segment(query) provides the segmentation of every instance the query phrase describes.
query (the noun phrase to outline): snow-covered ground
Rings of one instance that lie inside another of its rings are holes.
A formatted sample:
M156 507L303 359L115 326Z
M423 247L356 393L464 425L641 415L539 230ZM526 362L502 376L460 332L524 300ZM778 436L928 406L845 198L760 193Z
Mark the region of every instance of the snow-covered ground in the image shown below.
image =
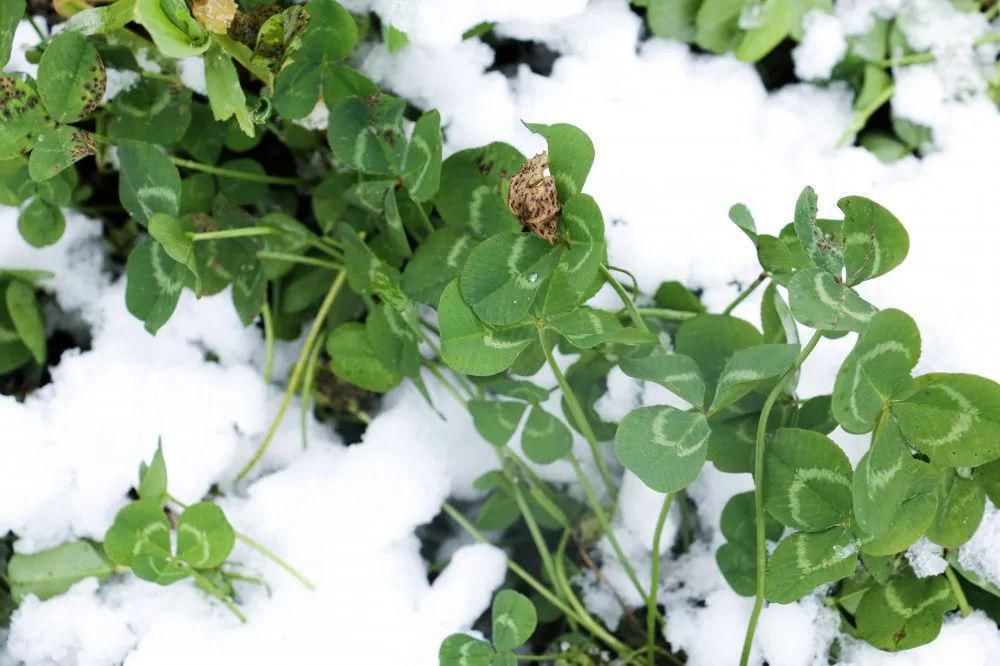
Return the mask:
M1000 171L1000 114L977 86L970 44L987 26L962 23L947 0L860 0L842 3L832 19L815 20L796 56L800 75L823 76L843 49L843 39L875 14L900 16L912 41L933 48L940 62L897 70L894 110L933 127L936 151L887 166L862 149L834 147L851 120L851 97L845 89L801 84L768 94L751 67L728 57L694 55L682 44L639 40L640 22L622 0L476 1L351 0L351 9L373 9L410 34L411 45L394 55L377 46L364 53L363 68L386 88L443 114L448 151L505 139L530 154L542 146L519 122L572 122L591 134L598 154L588 185L607 218L611 262L631 269L647 292L668 278L703 288L707 305L719 309L758 272L750 243L725 219L729 205L741 200L752 209L761 230L774 233L789 220L796 195L806 183L817 188L822 212L834 213L838 196L868 194L892 210L911 232L911 253L901 268L861 290L876 306L903 308L920 324L925 346L919 370L961 370L1000 378L1000 357L993 339L999 322L989 287L1000 281L997 177ZM46 603L28 599L15 614L0 664L247 664L302 663L431 665L443 636L471 626L504 578L505 555L489 546L458 545L445 571L430 585L414 529L434 518L447 496L472 497L471 481L496 461L465 416L444 397L435 401L448 419L442 422L410 387L391 393L360 444L345 448L329 428L310 422L308 450L302 451L297 419L289 417L270 450L258 481L223 502L236 528L266 543L318 583L314 593L247 549L235 557L264 575L270 586L239 589L249 622L243 626L185 582L165 589L136 580L88 581ZM174 496L191 501L233 476L260 440L280 399L280 389L261 380L261 341L256 329L242 329L225 295L196 301L187 294L172 321L153 339L124 308L123 285L105 274L98 225L74 214L59 245L39 252L18 238L14 210L0 210L0 268L48 268L57 274L49 284L62 309L93 333L91 349L67 353L53 372L53 381L22 404L0 397L0 532L15 531L18 551L30 552L81 536L101 538L144 460L162 436ZM735 595L721 578L712 556L722 537L713 532L727 497L751 487L748 475L722 475L709 466L689 491L709 532L682 560L666 562L662 585L668 640L696 666L735 664L752 601ZM764 609L752 659L775 666L825 664L838 619L814 597ZM980 613L948 620L934 644L895 656L843 638L839 664L908 666L1000 664L1000 637L993 622ZM561 54L548 77L522 67L513 79L491 71L492 50L477 40L460 41L461 32L482 20L499 21L499 33L544 42ZM634 554L642 577L659 498L630 478L624 486L619 523L624 547ZM991 509L962 561L1000 582L1000 512ZM854 340L824 341L807 364L802 384L804 395L829 391L837 364ZM616 374L601 409L618 414L663 394ZM592 585L585 596L596 613L615 621L607 592ZM865 443L842 434L837 438L855 461ZM633 592L610 564L606 575L626 598ZM751 298L736 313L755 321L757 304Z

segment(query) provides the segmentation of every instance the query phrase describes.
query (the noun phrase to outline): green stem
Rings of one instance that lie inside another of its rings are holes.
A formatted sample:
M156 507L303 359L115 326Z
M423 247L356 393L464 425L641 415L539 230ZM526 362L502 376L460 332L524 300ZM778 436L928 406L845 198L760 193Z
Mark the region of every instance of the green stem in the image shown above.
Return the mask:
M887 59L882 61L880 65L885 68L906 66L917 64L925 64L935 61L935 56L929 52L918 52Z
M263 376L265 383L270 383L272 375L275 352L275 338L273 320L270 307L265 299L261 309L265 341L265 364L263 372Z
M242 533L237 532L236 537L245 544L276 564L298 580L306 587L311 590L315 590L315 586L310 580L281 558L261 544Z
M289 564L263 545L240 532L235 531L236 538L255 550L265 557L271 560L296 578L305 585L308 589L315 589L313 583ZM187 509L188 505L167 492L166 498L171 502L177 505L183 509Z
M540 344L548 364L556 379L562 391L568 407L579 431L584 437L590 447L595 464L609 495L613 498L616 490L615 485L600 452L598 441L585 414L570 385L555 360L545 340L543 327L537 326L537 332Z
M684 321L698 316L698 312L659 308L637 308L637 310L642 316L651 317L674 321Z
M543 597L568 617L571 617L582 625L588 625L573 609L513 560L508 557L507 562L508 568ZM471 536L481 543L490 543L488 539L474 526L454 507L446 501L441 508ZM618 652L627 651L627 647L613 636L594 622L594 627L589 627L596 637Z
M332 270L339 270L344 266L332 262L312 257L279 252L263 251L258 251L256 254L257 258L282 261L325 268Z
M40 44L45 42L49 39L42 31L39 27L35 22L34 17L30 13L26 13L25 17L34 31L40 39Z
M838 139L837 147L843 147L863 128L868 119L873 113L890 99L894 91L894 84L889 84L865 107L861 110L855 111L853 119L851 124Z
M425 362L424 365L453 398L463 406L467 406L468 401L460 393L455 387L444 375L437 366L436 362Z
M645 331L649 330L630 295L620 283L612 274L606 265L600 264L600 270L604 278L614 289L625 306L635 326L640 330Z
M739 293L735 299L724 309L722 314L728 315L767 279L769 275L765 270L749 285Z
M987 44L1000 41L1000 31L993 31L983 35L975 40L972 44L977 47ZM995 5L991 9L996 15L997 6Z
M556 564L557 583L563 594L576 612L579 619L579 623L596 636L603 634L610 635L605 630L592 616L581 602L574 592L565 571L565 549L570 532L566 529L557 549ZM624 651L620 648L615 648L620 655ZM623 644L622 648L627 649Z
M264 439L251 459L238 474L236 478L237 482L243 479L256 465L262 458L274 437L281 423L294 395L297 390L308 361L308 356L322 329L327 315L334 301L344 285L346 278L346 270L341 270L333 282L319 309L309 332L301 353L294 367L279 410L271 424Z
M650 587L647 603L646 629L647 635L647 649L649 653L651 666L655 666L655 639L657 608L657 595L659 587L661 557L660 552L660 544L667 516L676 493L666 493L656 523L653 536Z
M220 590L209 580L191 567L187 567L190 574L199 584L201 589L219 601L238 618L241 623L246 623L246 617L226 595Z
M213 39L227 54L236 60L246 69L268 87L273 87L273 76L267 68L253 61L252 52L244 45L224 35L214 34Z
M300 402L300 429L303 451L308 447L308 417L312 400L312 396L316 367L320 353L322 349L322 345L316 344L308 357Z
M514 477L511 484L513 489L515 501L524 519L542 562L546 575L550 582L556 582L555 571L552 556L530 508ZM497 451L502 466L509 479L513 476L506 470L505 457L502 452Z
M637 279L633 273L624 268L608 264L606 266L608 270L624 274L628 276L632 283L632 294L639 294L639 289Z
M203 172L227 178L277 185L297 186L307 184L303 180L295 178L272 176L265 174L247 172L210 165L195 161L171 156L170 161L178 166L191 170Z
M571 452L568 457L580 482L589 503L597 518L602 531L606 536L624 570L641 598L647 598L647 591L640 582L632 564L625 555L611 526L608 518L593 487L576 457Z
M222 240L234 238L274 235L280 234L280 230L273 227L261 226L257 226L202 232L190 232L188 235L193 242L212 240Z
M945 574L953 593L956 598L960 610L960 614L964 617L968 616L972 613L972 609L951 566L946 566Z
M765 523L762 488L764 472L764 455L768 423L770 414L787 378L794 374L813 350L822 336L821 331L816 331L790 367L780 376L774 387L768 395L760 414L756 436L754 459L754 501L756 548L756 560L755 601L745 638L739 666L747 666L749 659L752 642L763 603L764 594L766 558Z

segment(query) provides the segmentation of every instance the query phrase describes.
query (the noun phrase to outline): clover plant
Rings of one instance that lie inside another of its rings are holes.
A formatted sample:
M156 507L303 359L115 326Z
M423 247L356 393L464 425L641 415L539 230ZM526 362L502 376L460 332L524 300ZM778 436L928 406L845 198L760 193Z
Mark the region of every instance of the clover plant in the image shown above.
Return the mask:
M442 117L385 92L355 68L358 43L382 39L390 51L408 48L405 32L328 0L292 4L118 0L98 6L58 3L62 29L28 53L39 73L0 76L0 203L20 206L18 231L38 248L59 242L73 209L100 220L112 260L125 276L125 305L153 336L169 322L185 289L199 297L224 294L244 326L259 326L267 349L264 380L285 383L284 397L257 449L231 481L236 487L267 471L261 463L297 395L303 425L311 410L337 425L363 428L378 408L379 396L408 381L435 411L431 381L463 408L497 460L475 483L484 499L443 505L445 515L473 538L505 547L511 576L494 601L487 640L454 634L441 645L441 664L512 664L524 658L582 665L605 657L652 664L680 658L662 636L672 609L660 606L661 552L686 553L701 527L686 490L709 461L723 473L752 474L755 490L733 496L721 513L718 569L736 594L755 597L741 660L746 664L762 605L817 595L843 616L842 630L887 651L903 650L932 641L948 612L995 611L1000 592L957 558L991 502L1000 503L1000 385L981 376L953 373L914 374L922 348L917 324L904 312L865 299L855 288L895 269L909 253L909 236L895 215L865 196L842 197L836 218L819 217L816 193L807 186L768 235L740 203L729 214L759 260L760 272L722 312L708 312L696 293L668 276L652 294L643 293L626 268L609 264L604 216L586 181L600 149L575 125L527 123L547 149L531 157L500 141L443 155ZM160 450L141 471L135 500L121 508L100 544L84 539L8 559L4 587L13 600L58 595L83 578L128 575L162 585L188 578L242 619L231 556L239 540L310 585L298 572L235 528L212 499L186 506L168 494L165 460ZM759 3L644 1L652 31L757 62L789 38L800 39L805 8L778 0ZM44 273L0 271L0 374L46 368L50 341L38 301ZM877 20L872 34L856 38L834 76L855 86L859 131L892 89L888 68L931 57L909 52L896 27ZM647 576L632 562L611 526L624 469L661 496ZM605 581L600 552L620 566L627 591L620 627L607 627L581 600L579 580ZM644 404L613 423L597 407L615 370L673 393L670 405ZM847 334L854 342L827 394L800 397L796 382L815 347ZM918 577L903 554L922 537L940 546L948 565L941 575ZM898 121L876 151L904 154L926 143L925 129ZM6 62L24 0L0 0L0 56ZM287 377L274 377L276 341L302 338L301 350ZM831 436L838 427L871 441L855 466ZM205 95L184 87L182 58L199 58L205 69ZM676 540L664 544L666 517L674 506L682 519ZM734 315L752 294L760 294L759 320ZM607 286L621 306L598 308L591 297ZM543 479L539 468L561 465L560 482ZM492 30L485 24L467 33L473 39Z

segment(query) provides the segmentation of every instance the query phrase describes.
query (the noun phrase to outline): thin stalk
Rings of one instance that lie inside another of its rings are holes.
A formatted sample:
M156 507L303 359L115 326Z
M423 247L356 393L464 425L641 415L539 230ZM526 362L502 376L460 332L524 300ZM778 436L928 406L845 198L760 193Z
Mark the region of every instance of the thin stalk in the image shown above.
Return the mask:
M749 285L739 293L735 299L724 309L722 314L728 315L767 279L769 275L768 272L764 271Z
M632 283L631 290L633 294L639 294L639 289L637 280L634 274L628 270L624 268L608 264L606 269L616 272L621 273L628 276Z
M647 598L647 591L640 582L632 564L625 555L611 526L608 518L593 487L576 457L571 453L568 457L581 484L589 503L597 518L603 532L607 537L618 560L641 598Z
M614 497L616 488L609 471L600 452L597 438L582 408L566 378L556 362L544 338L544 330L539 326L537 330L539 341L549 366L559 385L578 429L584 437L590 447L595 464L609 495Z
M994 2L983 14L984 18L989 22L996 18L999 13L1000 15L1000 3Z
M279 252L263 251L258 251L256 254L257 258L262 259L276 260L325 268L332 270L340 270L344 266L332 262L312 257Z
M247 172L210 165L199 162L171 156L170 160L176 165L190 170L203 172L227 178L277 185L297 186L307 184L302 179L283 177Z
M265 341L265 364L263 372L263 376L265 383L270 383L272 375L275 355L275 335L272 315L270 307L265 299L261 311Z
M464 398L451 382L447 379L434 362L425 362L424 365L454 399L464 406L467 406L468 400Z
M311 590L315 590L315 585L307 578L293 567L266 547L242 533L237 532L235 537L262 555L276 564L298 580L307 588Z
M222 240L235 238L261 236L281 234L279 230L273 227L261 226L252 226L214 231L200 232L190 232L188 235L193 242L212 240Z
M837 147L843 147L862 129L865 123L871 115L890 99L894 91L894 84L889 84L886 88L881 91L866 107L854 113L854 117L851 124L838 139L837 143Z
M47 42L48 38L39 27L35 22L34 18L29 12L25 16L30 25L39 38L41 43Z
M313 322L302 350L293 369L290 379L277 414L271 424L264 439L251 459L243 468L236 477L237 482L243 479L256 465L262 458L274 437L281 423L302 378L311 350L317 339L330 309L346 280L346 271L342 269L338 274L325 297Z
M308 447L308 417L312 400L313 384L314 384L316 367L320 353L323 345L317 344L310 353L305 371L305 376L303 382L302 394L300 400L300 429L303 451Z
M666 519L676 493L666 493L654 529L651 558L652 557L649 595L647 601L646 631L647 635L647 648L649 652L651 666L655 666L655 653L657 602L657 595L659 588L661 558L660 553L660 547L662 535Z
M973 41L973 46L981 46L986 44L1000 41L1000 31L994 31L985 34ZM995 16L997 8L995 4L991 9Z
M542 562L546 575L550 582L556 582L555 571L552 556L530 508L521 491L515 478L512 484L516 504L524 519ZM498 451L502 467L505 468L505 456ZM508 473L508 477L513 476Z
M315 589L314 584L297 570L266 547L241 532L235 531L235 537L250 547L285 570L301 582L310 590ZM166 496L169 501L177 505L183 509L186 509L188 505L175 497L168 493Z
M578 614L580 623L596 636L602 633L607 634L606 630L591 616L574 592L565 572L565 548L569 535L568 529L564 534L557 549L556 562L556 572L558 584L570 604ZM622 649L616 648L616 652L623 653ZM627 649L623 644L622 648Z
M252 52L244 45L224 35L214 34L213 39L227 54L236 60L246 69L268 87L273 87L273 76L269 69L253 61Z
M201 589L222 603L242 623L246 623L246 617L228 597L209 580L193 568L187 567L190 574L199 584Z
M946 566L945 574L953 593L956 598L960 611L961 616L966 617L972 613L972 609L951 566Z
M651 317L674 321L684 321L698 316L698 312L679 310L660 308L637 308L638 313L646 317Z
M571 608L561 599L514 561L508 558L507 565L509 569L565 615L572 618L592 631L596 637L613 649L619 652L627 652L628 648L596 623L591 627ZM474 526L454 507L446 501L441 508L471 536L481 543L490 543L488 539Z
M311 238L306 238L305 242L311 247L322 252L336 261L342 264L346 261L342 251L339 247L333 246L322 242L323 239L318 240Z
M754 459L754 496L756 551L756 570L755 601L745 638L739 666L747 666L752 642L763 603L764 593L766 558L765 535L765 525L762 488L764 472L764 454L769 416L787 378L794 374L813 350L821 338L821 331L816 331L790 367L781 375L778 381L767 397L760 414L756 436Z
M600 264L600 270L604 278L612 287L616 292L628 311L633 323L639 330L648 331L648 327L637 309L635 304L632 298L621 284L612 274L606 265Z

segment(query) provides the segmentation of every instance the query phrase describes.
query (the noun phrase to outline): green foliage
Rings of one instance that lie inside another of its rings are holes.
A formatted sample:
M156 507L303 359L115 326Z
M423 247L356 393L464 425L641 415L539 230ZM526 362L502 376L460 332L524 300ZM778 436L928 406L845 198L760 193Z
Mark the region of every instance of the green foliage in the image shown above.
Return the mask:
M721 473L753 473L755 491L734 496L723 509L717 564L736 593L787 604L827 584L851 631L883 649L901 649L929 641L959 597L945 578L914 579L899 555L923 536L943 546L958 574L954 554L979 526L987 500L1000 498L1000 385L966 373L911 376L922 347L916 324L904 313L865 301L854 288L899 266L910 248L907 232L891 212L863 196L838 201L844 219L819 219L816 192L806 187L780 230L735 204L729 218L752 243L762 272L747 290L763 289L759 323L708 311L693 290L668 279L651 296L614 278L628 271L609 267L604 214L585 189L596 149L583 131L569 124L527 125L546 140L554 193L543 223L510 210L511 181L527 161L514 147L497 142L443 156L442 119L436 110L414 110L350 67L358 40L380 32L390 52L409 47L399 28L351 13L333 0L239 12L226 35L203 26L182 0L123 0L80 12L41 46L38 78L12 73L1 77L0 203L20 207L18 230L39 248L57 242L65 230L64 208L104 209L103 193L117 189L122 210L109 211L103 233L124 262L126 306L153 334L169 322L185 287L200 296L227 291L243 324L261 324L270 360L278 340L305 338L270 433L299 394L303 420L315 404L318 417L364 425L381 394L410 381L430 404L429 376L467 410L479 435L494 447L500 465L475 483L486 498L465 503L510 555L515 576L531 575L534 600L508 589L495 598L485 641L456 633L440 646L441 664L511 666L542 624L546 650L558 646L566 663L583 663L598 642L632 661L635 635L607 630L572 595L593 543L605 542L646 604L650 592L618 544L607 506L617 498L620 468L607 465L611 445L624 468L683 510L681 537L659 550L685 551L694 526L684 490L709 459ZM203 501L184 507L171 496L161 449L140 469L136 500L120 510L100 547L85 540L10 559L7 574L14 597L58 595L80 579L128 572L161 585L187 578L236 613L229 567L237 535L218 505ZM787 39L800 40L806 12L831 10L821 2L717 0L649 1L643 4L653 33L756 63ZM47 334L34 273L0 271L0 374L18 373L12 385L37 386L48 362ZM889 24L877 21L871 33L850 38L849 54L833 76L854 91L859 131L891 89ZM859 334L833 385L818 396L800 395L797 378L816 345L848 333ZM606 421L599 403L615 370L676 395L669 406L641 403L618 423ZM896 118L888 140L895 155L924 149L928 131ZM206 67L206 96L175 86L179 57L200 57ZM872 438L855 471L828 434L839 428ZM104 105L105 67L148 75ZM0 3L0 53L5 57L24 3ZM555 465L578 474L584 493L540 479L535 465ZM620 308L597 307L591 298L607 284L622 301ZM657 605L649 604L651 646L663 650ZM329 111L325 135L290 121L324 116ZM269 435L236 480L253 470L271 442ZM99 166L80 179L76 164L91 155ZM160 70L139 66L138 47ZM809 341L799 339L799 325L816 329ZM571 625L580 633L554 639Z
M454 634L446 638L442 644L439 653L439 665L446 666L505 666L516 662L511 651L523 645L535 631L538 619L536 608L530 599L513 590L502 590L495 596L492 607L492 643L483 641L464 634Z
M96 545L88 541L82 540L65 543L56 547L31 554L14 554L7 564L7 576L9 580L11 595L17 603L25 597L31 595L43 600L56 596L65 592L76 583L90 577L94 577L103 582L113 571L113 566Z

